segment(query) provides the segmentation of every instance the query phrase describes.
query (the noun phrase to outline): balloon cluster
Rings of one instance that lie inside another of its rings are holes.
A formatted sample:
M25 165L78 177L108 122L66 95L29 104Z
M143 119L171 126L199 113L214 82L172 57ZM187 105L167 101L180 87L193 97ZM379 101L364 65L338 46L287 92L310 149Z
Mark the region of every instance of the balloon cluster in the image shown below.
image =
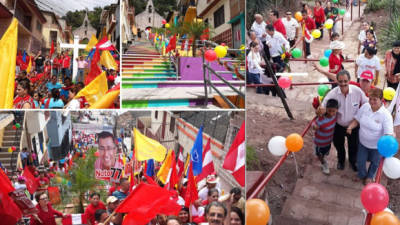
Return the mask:
M13 130L19 129L21 126L19 123L15 123L12 127Z
M384 186L378 183L370 183L364 187L361 193L361 201L365 209L370 213L374 214L371 221L371 225L396 225L400 224L399 219L387 208L389 201L389 196L388 192ZM394 179L400 178L400 160L393 157L398 151L398 142L393 136L389 136L385 135L380 138L377 145L379 153L384 157L383 171L387 177Z
M16 147L14 146L10 147L8 149L9 154L10 153L16 151Z
M275 156L280 156L284 155L287 151L293 152L297 152L301 150L303 146L303 139L300 134L295 133L291 134L285 138L281 136L275 136L271 138L268 144L268 148L271 154Z
M205 59L209 62L215 61L218 58L222 58L226 56L228 47L224 45L219 45L214 48L214 50L207 50L204 55Z

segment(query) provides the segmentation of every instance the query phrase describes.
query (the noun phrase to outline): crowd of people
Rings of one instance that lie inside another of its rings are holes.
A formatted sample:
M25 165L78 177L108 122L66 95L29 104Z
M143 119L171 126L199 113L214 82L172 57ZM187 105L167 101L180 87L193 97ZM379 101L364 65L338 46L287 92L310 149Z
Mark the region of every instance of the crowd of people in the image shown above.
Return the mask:
M90 58L85 59L83 56L73 59L68 50L63 51L55 56L45 55L39 49L34 56L29 56L26 52L18 51L16 65L15 92L15 96L13 104L15 109L60 109L64 108L73 109L82 109L90 107L90 105L84 96L77 98L73 98L89 83L85 83L85 77L89 71L90 63ZM118 70L114 69L108 69L102 66L101 69L107 72L108 90L119 84ZM78 71L75 80L72 76L72 72L73 60L77 61ZM119 64L118 54L114 54L115 61ZM119 101L115 101L114 108L119 108Z
M393 40L392 49L386 51L381 61L378 55L377 38L373 24L366 21L361 21L361 27L358 37L358 46L353 55L358 55L354 61L355 66L353 75L344 64L348 57L344 55L343 51L346 47L335 26L338 21L344 19L339 5L330 1L315 1L312 8L307 3L302 4L301 17L292 18L292 12L288 11L285 17L280 18L277 10L270 10L268 21L264 21L262 14L256 14L249 33L247 63L248 61L247 82L253 84L272 83L270 78L273 74L264 68L270 63L274 73L283 72L287 66L282 55L294 49L299 44L304 44L305 58L314 58L311 52L311 42L329 38L329 43L324 54L329 60L327 70L313 62L312 64L315 70L332 82L332 87L324 94L315 98L312 105L316 109L317 117L313 125L315 130L313 145L315 152L321 163L321 169L324 174L330 174L330 169L326 157L329 154L332 142L337 152L337 164L336 169L341 170L345 169L346 154L345 139L347 138L348 159L350 168L358 174L354 179L361 181L365 184L373 182L381 157L377 149L378 140L385 135L400 137L399 127L400 115L396 112L400 110L398 94L398 87L400 75L400 40ZM257 87L256 92L260 94L268 94L276 88L267 88ZM396 89L396 96L384 97L384 89L386 85L393 93ZM334 23L332 29L328 29L323 25L328 19L332 19ZM313 40L311 33L316 30L320 30L321 35ZM379 76L385 74L384 79ZM371 162L367 169L367 162ZM384 80L380 85L379 80ZM345 2L349 5L350 1Z

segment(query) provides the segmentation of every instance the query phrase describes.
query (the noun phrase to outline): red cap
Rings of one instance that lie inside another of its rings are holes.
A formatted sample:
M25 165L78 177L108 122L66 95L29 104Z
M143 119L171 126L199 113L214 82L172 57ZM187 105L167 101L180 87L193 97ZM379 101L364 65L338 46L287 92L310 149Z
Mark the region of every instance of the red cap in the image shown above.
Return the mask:
M360 79L365 79L371 81L373 80L373 74L370 70L366 70L365 72L364 70L360 76Z

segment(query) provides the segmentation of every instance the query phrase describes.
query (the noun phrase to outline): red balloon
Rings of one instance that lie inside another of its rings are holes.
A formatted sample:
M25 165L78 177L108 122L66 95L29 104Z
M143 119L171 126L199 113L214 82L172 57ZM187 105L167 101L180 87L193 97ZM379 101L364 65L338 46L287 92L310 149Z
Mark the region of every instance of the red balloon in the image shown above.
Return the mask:
M205 59L210 62L215 61L217 58L217 56L214 50L207 50L205 53Z
M13 146L11 147L12 151L15 151L17 149L15 148L17 147Z
M366 210L371 213L376 213L384 210L388 205L389 201L389 197L388 193L386 189L383 185L376 183L371 183L367 185L366 185L362 191L361 194L361 201Z
M163 19L162 22L162 24L166 24L167 23L165 19Z
M278 85L282 88L289 88L291 85L291 81L289 77L280 77L278 80Z
M221 46L226 46L226 44L224 43L222 43Z
M100 155L100 153L99 152L95 152L94 155L95 157L99 157Z
M14 126L13 124L12 129L15 130L17 129L15 124Z

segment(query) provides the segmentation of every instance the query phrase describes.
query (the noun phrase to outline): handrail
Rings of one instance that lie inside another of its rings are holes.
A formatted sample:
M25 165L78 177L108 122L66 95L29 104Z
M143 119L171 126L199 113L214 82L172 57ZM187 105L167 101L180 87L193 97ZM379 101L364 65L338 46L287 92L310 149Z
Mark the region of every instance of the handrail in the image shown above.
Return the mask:
M251 199L256 197L259 193L267 184L272 177L277 171L286 159L290 153L288 150L275 165L272 169L268 174L256 188L247 198L247 199ZM301 136L304 137L307 132L310 128L312 124L316 119L317 117L315 116L309 123L302 133Z
M330 84L338 84L335 82L304 82L300 83L291 83L291 86L302 86L313 85ZM246 87L272 87L277 86L274 84L246 84Z

